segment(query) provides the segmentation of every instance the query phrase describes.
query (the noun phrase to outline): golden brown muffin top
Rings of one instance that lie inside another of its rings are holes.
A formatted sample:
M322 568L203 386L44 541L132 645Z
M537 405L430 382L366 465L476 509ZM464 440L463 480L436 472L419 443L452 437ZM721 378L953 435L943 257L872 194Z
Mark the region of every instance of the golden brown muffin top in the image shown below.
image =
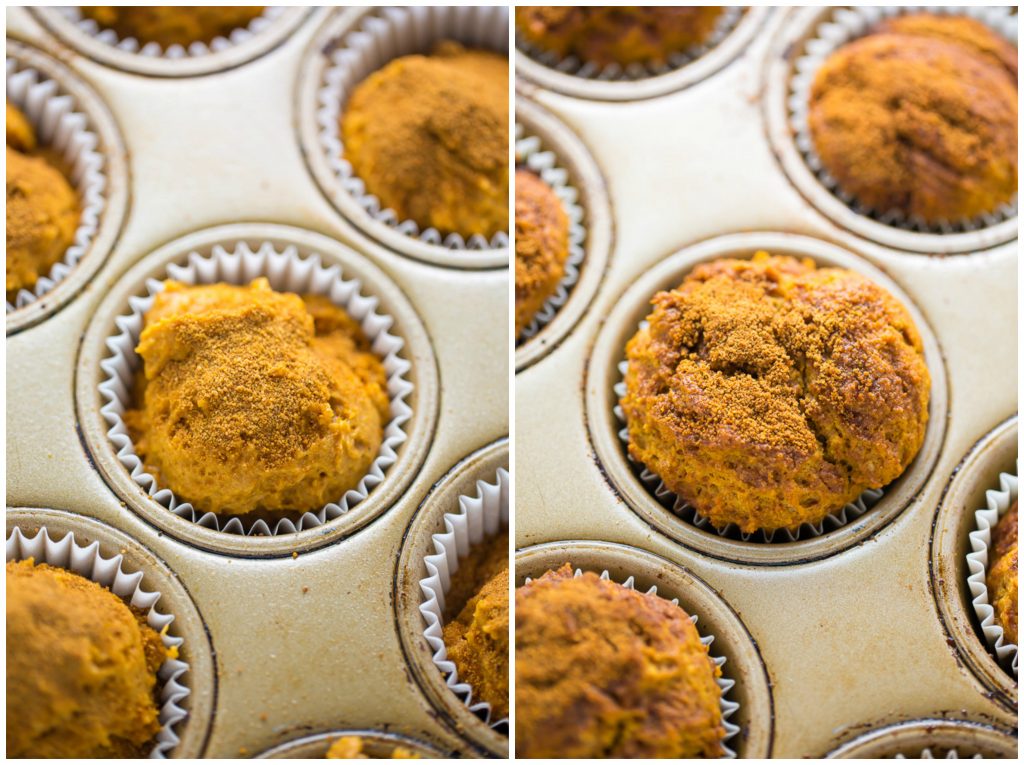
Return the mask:
M947 26L926 25L911 18L889 24L900 31L871 34L845 45L830 56L815 76L810 96L809 129L823 165L845 191L880 214L895 210L931 224L947 221L954 223L995 211L1013 197L1017 189L1017 93L1015 81L993 55L979 53L975 46L935 32L951 32Z
M630 453L719 527L735 522L743 531L789 528L816 521L857 497L866 488L883 486L901 474L920 448L925 432L930 381L918 332L907 310L887 292L857 273L837 268L816 268L813 262L759 252L750 260L723 259L697 265L678 288L655 295L648 323L628 344L627 394L622 403L629 425Z
M37 142L33 128L23 113L8 101L6 105L6 143L8 147L23 153L31 152L36 148Z
M325 758L330 759L369 759L374 757L364 753L364 742L361 736L345 736L337 739L333 742L326 753ZM421 756L403 747L397 746L392 749L389 759L419 759Z
M719 672L688 615L677 605L654 595L642 594L589 572L575 578L570 564L516 589L516 754L523 758L564 757L634 758L639 757L719 757L723 752L724 729L720 706Z
M556 53L561 57L574 56L582 61L599 65L664 64L670 54L685 51L703 43L710 37L723 11L722 7L698 6L672 7L627 7L613 6L571 7L516 7L516 25L520 36L539 49Z
M72 572L28 559L6 563L7 671L7 755L13 757L66 758L145 757L160 726L155 694L156 672L165 660L176 656L175 649L167 649L141 613L132 611L126 603L107 589Z
M569 222L560 200L553 190L535 173L517 168L515 176L515 268L516 314L515 330L517 339L544 303L555 291L564 274L564 266L568 257L569 237Z
M993 532L992 539L995 557L1001 557L1018 544L1018 505L1016 500L1007 512L999 520Z
M1015 645L1018 641L1018 522L1017 505L1016 501L997 523L992 534L993 553L990 557L990 561L986 581L989 592L989 600L994 610L996 619L1003 628L1007 640Z
M407 55L393 60L358 84L339 118L346 158L368 190L403 220L412 220L422 228L432 227L443 233L456 232L466 238L478 233L487 237L508 230L508 59L491 51L468 49L452 41L440 42L430 55Z
M924 37L931 37L961 44L1002 67L1008 72L1015 84L1017 79L1017 48L984 23L969 17L943 14L915 13L886 18L873 28L872 33L891 33Z
M176 6L83 6L79 9L84 17L95 21L101 29L113 29L120 38L134 38L143 44L154 42L165 48L176 44L187 48L193 42L211 43L217 37L228 38L233 30L245 27L263 13L264 7Z

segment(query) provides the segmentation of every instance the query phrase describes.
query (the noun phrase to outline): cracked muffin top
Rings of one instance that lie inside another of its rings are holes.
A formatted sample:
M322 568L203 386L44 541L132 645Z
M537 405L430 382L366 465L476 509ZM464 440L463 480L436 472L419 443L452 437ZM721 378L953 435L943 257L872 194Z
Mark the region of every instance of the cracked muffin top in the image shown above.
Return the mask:
M195 42L211 43L217 37L228 38L235 29L244 28L263 13L265 7L221 6L194 6L186 7L164 6L137 6L129 7L107 6L83 6L79 8L83 17L94 20L101 29L113 29L120 38L133 38L143 44L156 43L165 48L175 45L186 47Z
M1017 192L1017 122L1016 49L982 23L967 18L918 14L885 20L868 34L836 50L817 72L811 89L808 118L811 137L823 166L845 192L880 215L893 212L934 225L944 222L956 223L992 213L1011 200Z
M677 605L656 595L641 593L587 571L577 578L569 563L515 590L516 648L516 756L523 758L688 758L722 756L725 731L721 711L721 690L715 679L721 675L688 614Z
M515 332L518 339L547 301L555 292L564 275L569 252L569 222L560 200L553 190L535 173L517 168L515 176Z
M997 622L1002 626L1007 640L1016 644L1018 639L1018 519L1017 501L1011 507L998 522L992 534L992 551L991 562L986 579L990 602L994 610Z
M710 38L723 11L722 7L564 7L520 7L516 9L516 25L519 36L539 50L552 52L563 58L570 56L601 66L639 64L663 65L671 54L685 51L703 43Z
M858 497L866 489L883 487L901 475L922 446L927 423L930 380L919 333L906 309L886 291L858 273L836 268L816 268L813 262L759 252L750 260L724 259L698 265L676 289L655 294L647 324L627 344L626 394L620 401L628 422L630 455L659 476L665 485L720 529L734 523L742 532L794 530L804 523L815 524Z

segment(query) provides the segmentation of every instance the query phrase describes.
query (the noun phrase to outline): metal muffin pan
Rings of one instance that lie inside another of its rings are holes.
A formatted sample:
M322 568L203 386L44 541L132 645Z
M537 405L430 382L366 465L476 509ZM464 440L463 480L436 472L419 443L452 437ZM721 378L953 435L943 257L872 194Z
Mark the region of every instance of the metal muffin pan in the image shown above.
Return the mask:
M8 39L28 43L59 61L93 90L123 137L131 179L124 191L132 202L116 242L101 267L60 311L7 338L7 502L10 507L59 508L105 524L138 543L185 588L196 605L210 648L203 654L214 674L206 708L195 707L187 729L205 732L197 746L175 752L210 757L251 756L310 734L354 729L406 736L447 753L473 756L481 752L439 713L410 670L398 633L393 604L394 571L406 525L430 489L460 458L508 435L510 365L508 332L509 280L507 269L460 270L422 263L366 237L327 202L302 161L295 94L303 87L302 61L313 37L340 10L308 10L290 36L246 63L199 77L143 77L102 64L67 46L23 7L7 10ZM413 357L424 437L407 439L393 485L373 512L326 539L294 540L290 550L273 537L219 550L143 505L139 496L120 497L113 466L97 446L96 410L78 391L100 354L89 326L111 320L100 304L125 298L144 269L181 255L179 246L200 247L224 236L297 239L363 277L394 315Z
M740 618L757 645L770 681L772 705L751 701L746 714L771 726L771 757L820 757L866 731L912 720L960 720L1016 731L1016 707L981 681L952 637L940 607L929 552L933 523L956 468L975 443L1017 411L1017 241L975 239L960 257L941 257L947 248L889 247L838 224L804 196L780 164L764 109L773 92L766 85L795 11L773 9L743 54L695 85L654 98L615 104L596 97L571 97L530 79L517 81L517 95L538 104L572 131L598 163L611 202L614 243L605 276L582 317L554 350L515 376L515 542L518 549L576 539L629 545L663 557L705 581ZM793 251L862 271L895 293L913 313L924 336L933 385L929 434L916 462L890 489L891 497L853 523L803 545L747 544L689 533L636 482L611 423L610 378L643 311L643 298L681 278L697 261L761 247L774 252Z
M953 720L919 720L885 727L867 732L840 746L828 754L828 758L862 759L885 758L923 759L923 751L928 750L931 759L1013 759L1017 757L1018 747L1015 732L975 723Z
M447 757L447 753L410 738L391 733L382 733L374 731L335 731L305 737L280 745L258 755L255 759L322 759L333 742L339 738L347 736L357 736L363 740L364 752L374 759L389 759L396 748L402 748L424 759Z

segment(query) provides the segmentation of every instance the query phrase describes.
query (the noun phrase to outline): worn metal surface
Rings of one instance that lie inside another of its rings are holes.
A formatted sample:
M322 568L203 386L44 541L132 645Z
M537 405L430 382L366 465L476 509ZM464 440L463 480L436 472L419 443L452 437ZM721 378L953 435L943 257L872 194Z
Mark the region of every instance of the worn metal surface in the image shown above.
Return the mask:
M517 79L517 93L534 100L576 133L599 164L613 208L614 245L604 279L585 314L558 347L515 377L516 547L566 540L599 540L634 545L678 563L706 581L737 613L757 643L771 681L774 712L773 757L821 756L865 730L900 721L947 717L1017 729L1016 709L983 687L946 633L934 597L929 555L933 521L953 471L975 443L1017 410L1017 240L961 255L942 257L884 248L834 225L792 186L772 149L762 102L768 73L778 68L780 28L790 22L790 12L775 10L740 57L706 79L661 97L622 103L576 99ZM947 406L934 413L945 436L933 442L919 460L933 463L888 519L846 544L824 544L816 560L762 560L764 553L703 548L698 537L681 544L655 529L641 499L622 493L593 441L592 396L610 400L605 381L587 377L606 333L627 338L634 327L610 326L631 310L619 304L627 290L671 255L713 237L750 232L798 233L847 250L852 267L868 263L900 288L935 335L941 361L932 353L933 372L945 366ZM747 714L765 719L771 712L754 701ZM999 467L975 462L974 468L995 479Z
M210 639L218 689L209 716L196 724L210 727L204 754L217 757L252 755L306 734L344 729L392 730L448 751L478 752L444 723L409 671L400 645L392 599L394 570L407 522L432 485L460 459L508 433L508 274L505 268L468 271L427 265L384 248L344 220L321 194L300 153L296 94L304 52L330 11L313 10L289 38L245 64L204 77L152 78L125 73L91 61L59 42L25 9L7 10L8 37L28 42L61 61L94 89L113 115L128 150L131 204L120 236L98 273L65 307L36 325L7 337L7 504L13 506L64 509L105 522L143 544L174 573L195 602ZM103 479L81 437L79 415L94 416L96 412L76 411L75 384L82 335L111 286L136 263L173 239L212 226L244 222L287 224L331 236L377 267L404 295L422 323L436 362L436 425L420 459L408 464L408 483L379 515L345 538L295 557L278 548L267 559L242 550L217 555L156 528L123 503Z

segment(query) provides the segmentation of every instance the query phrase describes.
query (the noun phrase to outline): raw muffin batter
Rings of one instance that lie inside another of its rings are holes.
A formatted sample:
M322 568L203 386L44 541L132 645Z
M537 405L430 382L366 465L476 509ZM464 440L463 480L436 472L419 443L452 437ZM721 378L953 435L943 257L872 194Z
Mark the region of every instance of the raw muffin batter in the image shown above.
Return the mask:
M7 103L7 118L6 176L7 182L6 211L6 289L8 301L13 301L19 290L32 288L41 276L47 275L54 264L62 259L67 249L73 242L80 215L77 194L61 171L37 150L37 140L30 124L21 112Z
M999 520L992 534L992 556L986 580L991 604L995 612L996 621L1003 627L1006 640L1016 645L1018 637L1018 516L1016 501L1007 513Z
M686 758L722 756L724 734L720 704L721 691L715 679L721 674L701 642L699 633L684 610L665 599L637 592L588 572L577 578L568 564L516 589L516 756L526 758Z
M412 55L395 59L360 83L343 109L340 123L345 156L370 193L376 196L384 207L394 210L401 220L413 220L422 229L433 228L443 233L455 232L467 238L476 233L488 237L508 230L508 60L490 51L468 50L453 42L442 42L430 56Z
M922 15L885 21L874 33L845 45L830 56L815 77L809 103L809 129L824 168L836 179L840 188L881 215L894 210L930 224L961 221L994 212L1012 199L1017 192L1017 117L1016 50L981 23L965 18L944 18Z
M311 511L337 500L359 483L378 454L389 409L384 368L357 323L323 297L274 292L263 277L245 288L225 284L191 287L169 280L147 314L137 350L144 361L144 378L135 398L142 406L125 414L137 451L161 487L167 487L202 511L235 514L257 511Z
M865 489L883 487L901 475L922 446L927 423L930 382L919 334L908 312L886 291L854 272L759 252L750 260L724 259L698 265L676 289L655 295L648 327L637 332L627 346L626 394L621 401L628 423L630 453L718 528L734 523L743 531L795 529L802 523L816 523L858 497Z
M504 532L490 539L479 555L472 555L461 561L448 600L454 604L465 603L456 618L444 624L443 635L448 657L457 665L459 681L468 683L473 690L473 700L483 700L491 705L493 722L507 717L509 710L509 646L508 641L509 619L508 533ZM474 594L467 601L465 595L467 589Z
M565 263L568 257L569 221L559 199L552 189L537 175L527 170L518 169L515 175L515 330L518 339L544 304L555 292L565 273Z
M562 58L573 56L584 62L600 65L663 64L671 54L685 51L706 42L710 38L723 11L722 7L689 6L685 7L608 7L520 7L516 9L516 25L519 36L540 50L553 52Z
M375 758L363 753L363 739L358 736L344 736L334 741L329 748L325 756L328 759L366 759ZM401 746L397 746L391 751L390 759L418 759L420 756Z
M209 43L217 37L227 38L234 29L247 27L249 23L262 14L264 7L174 6L80 6L82 17L94 20L101 29L113 29L120 38L133 38L144 44L153 42L165 48L175 45L186 47L193 42Z
M176 652L168 650L142 614L133 612L125 602L103 587L72 572L42 564L36 565L30 560L6 562L7 681L7 756L14 758L79 758L146 757L160 726L155 692L157 669Z

